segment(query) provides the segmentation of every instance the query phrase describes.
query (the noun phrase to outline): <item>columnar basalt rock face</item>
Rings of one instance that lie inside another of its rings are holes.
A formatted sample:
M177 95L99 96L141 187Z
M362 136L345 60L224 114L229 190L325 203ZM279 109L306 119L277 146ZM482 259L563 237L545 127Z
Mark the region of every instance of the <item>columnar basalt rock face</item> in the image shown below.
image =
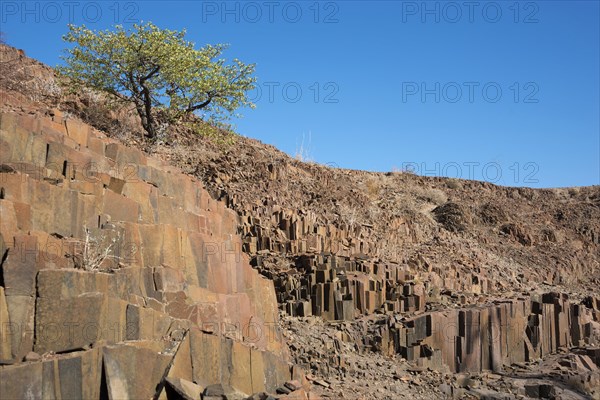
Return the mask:
M0 361L8 365L0 368L2 398L48 397L67 398L98 398L101 390L111 398L148 398L159 394L165 399L172 390L199 390L213 384L223 384L231 391L247 395L262 391L272 391L293 377L286 350L277 327L277 300L272 282L252 270L237 233L237 214L211 198L199 182L168 165L104 137L86 125L63 117L56 110L51 117L3 113L0 122L0 253L2 257L0 287ZM20 363L32 351L45 355L42 361ZM135 371L141 364L152 368L143 377Z
M372 227L360 225L354 226L345 225L338 227L332 224L325 224L313 213L308 211L306 215L299 215L297 211L291 210L283 210L275 204L262 206L243 212L241 216L241 232L244 237L244 250L250 254L254 254L264 251L283 253L288 253L292 255L304 253L333 253L343 256L349 256L355 254L377 255L378 249L372 238ZM273 236L269 226L278 226L283 236L278 238ZM226 198L225 200L229 206L233 208L237 206L235 199ZM403 229L398 231L408 231L406 225L402 224ZM263 219L267 219L266 224L262 224Z
M467 297L476 301L500 295L507 286L506 279L499 279L485 266L440 268L426 263L419 266L389 262L367 255L344 256L342 251L335 254L316 251L313 247L304 254L300 250L296 256L288 256L290 263L283 266L274 262L273 251L260 250L251 263L274 281L280 307L290 316L304 317L313 315L328 320L351 320L375 313L387 315L388 323L380 325L372 337L367 336L363 339L367 347L389 355L396 354L420 366L455 373L489 371L501 372L508 365L536 360L570 347L589 344L594 323L599 322L596 299L590 298L580 304L570 302L565 294L549 293L531 298L500 300L490 305L472 305L466 308L452 308L437 312L426 312L426 304L436 303L441 292L451 295L457 303L467 305Z
M328 253L319 255L306 254L293 257L293 273L270 268L260 254L252 260L252 264L275 282L277 297L282 309L290 316L304 316L315 315L327 320L351 320L360 315L367 315L377 312L411 313L424 311L426 303L436 299L430 294L444 290L464 294L476 295L492 293L496 288L494 279L485 273L485 268L474 268L470 271L463 271L456 268L432 268L425 274L415 274L409 266L380 260L364 256L347 257Z
M392 312L411 312L423 310L425 305L424 285L414 282L414 277L405 268L395 264L386 264L363 258L350 258L330 254L326 255L305 255L295 258L295 268L300 274L291 274L271 275L275 282L278 300L288 315L295 316L319 316L327 320L353 320L356 315L367 315L381 309Z
M584 345L589 342L594 324L600 321L599 309L589 308L582 304L571 303L566 296L556 293L548 293L536 298L498 302L490 305L428 313L403 321L390 318L387 324L381 326L373 344L380 347L381 351L387 354L400 354L408 360L415 361L418 365L435 369L448 369L452 372L502 371L504 366L535 360L571 347Z

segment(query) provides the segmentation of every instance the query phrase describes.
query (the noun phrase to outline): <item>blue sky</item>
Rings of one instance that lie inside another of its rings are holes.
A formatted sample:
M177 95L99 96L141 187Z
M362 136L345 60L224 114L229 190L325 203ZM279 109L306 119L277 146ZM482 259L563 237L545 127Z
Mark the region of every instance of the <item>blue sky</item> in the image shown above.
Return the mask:
M509 186L556 187L600 184L600 110L599 89L600 9L598 1L476 1L472 2L352 1L228 1L176 1L38 2L2 1L1 30L9 44L24 49L28 55L50 65L57 65L63 44L61 38L70 22L101 30L117 23L126 24L148 20L163 28L188 29L188 37L200 46L209 43L230 43L226 57L256 63L260 89L251 93L258 107L244 112L244 119L234 121L240 134L262 140L294 156L300 150L313 161L347 168L383 171L410 169L424 175L472 178Z

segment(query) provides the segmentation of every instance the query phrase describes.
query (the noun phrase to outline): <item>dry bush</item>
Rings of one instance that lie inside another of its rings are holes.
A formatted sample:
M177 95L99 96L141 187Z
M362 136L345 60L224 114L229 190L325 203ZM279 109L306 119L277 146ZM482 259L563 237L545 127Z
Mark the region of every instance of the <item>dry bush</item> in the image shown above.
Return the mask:
M429 203L431 203L437 206L446 203L448 199L446 194L442 190L434 188L430 188L426 189L422 188L415 188L415 193L416 197Z
M533 242L532 236L525 227L519 224L515 223L504 224L500 229L500 232L508 236L514 240L525 246L532 246Z
M557 232L553 229L549 228L545 228L543 229L542 229L540 234L542 243L543 242L548 242L557 243L558 241L558 237Z
M457 203L449 202L437 207L433 211L434 217L437 222L443 225L446 230L453 232L461 232L467 230L467 227L473 222L469 211L463 206Z
M483 223L490 225L494 225L508 221L509 219L508 215L502 206L489 202L480 207L479 211L479 215Z
M365 190L365 194L372 200L379 199L382 187L381 177L369 177L364 183Z
M462 184L458 179L452 178L448 178L446 181L446 186L450 189L457 190L462 189Z
M176 124L163 123L161 128L164 135L166 134L168 129L170 135L173 130L178 131L184 131L184 132L208 139L213 144L222 150L236 143L238 136L235 131L233 126L226 124L211 124L194 115L190 115L186 120L182 120Z
M309 130L308 137L305 144L305 136L303 132L302 137L299 147L297 146L294 156L296 160L309 163L314 162L314 160L311 154L311 133Z
M372 204L366 208L367 221L373 224L381 219L383 214L383 210L378 206Z
M116 101L107 95L92 89L85 88L80 92L76 94L70 94L65 101L62 102L62 108L67 112L80 118L81 120L99 130L104 132L110 137L116 138L120 140L126 140L132 137L143 138L141 125L137 116L132 107L120 101Z
M568 189L568 194L570 198L577 198L580 192L580 188L574 187Z
M84 227L85 236L78 244L76 254L70 255L74 262L76 268L82 269L86 271L95 272L109 272L118 268L119 262L117 247L120 242L120 233L115 231L98 230L94 234L91 229Z
M355 227L359 222L360 216L358 211L356 207L343 203L338 206L338 213L340 217L340 220L351 228Z

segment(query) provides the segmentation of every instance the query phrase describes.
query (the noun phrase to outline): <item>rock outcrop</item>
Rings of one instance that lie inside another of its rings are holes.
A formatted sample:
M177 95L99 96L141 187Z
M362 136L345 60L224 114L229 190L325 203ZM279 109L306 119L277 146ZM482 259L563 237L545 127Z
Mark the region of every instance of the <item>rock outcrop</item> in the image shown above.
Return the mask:
M114 399L168 397L170 392L201 391L213 384L223 384L228 394L250 395L259 392L274 392L293 377L302 381L303 374L292 366L277 325L278 311L274 285L251 267L237 232L238 216L221 202L212 199L201 183L162 162L109 139L84 124L64 117L57 109L47 116L6 113L0 114L0 253L2 257L0 288L0 363L0 392L3 398L98 398L103 393ZM36 362L26 357L33 352L42 356Z
M590 343L594 326L600 326L600 311L597 307L588 309L584 304L571 304L566 296L556 293L548 293L533 299L499 301L493 304L468 308L429 313L403 321L392 321L380 331L382 353L400 353L402 357L410 361L416 361L417 365L434 369L449 368L451 372L471 372L488 371L501 372L504 367L543 358L547 355L556 353L561 349L583 346ZM599 301L590 299L596 305Z

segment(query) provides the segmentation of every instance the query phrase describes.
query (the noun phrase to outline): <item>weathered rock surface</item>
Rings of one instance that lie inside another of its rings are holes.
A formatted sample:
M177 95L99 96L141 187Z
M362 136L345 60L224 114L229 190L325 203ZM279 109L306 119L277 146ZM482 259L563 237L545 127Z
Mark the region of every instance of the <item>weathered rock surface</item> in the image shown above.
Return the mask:
M11 48L0 44L0 266L0 398L191 398L312 399L318 394L331 398L556 398L571 399L600 398L600 291L600 187L539 190L501 187L481 182L346 170L299 162L271 147L241 136L235 145L222 147L177 128L165 143L146 144L128 130L138 123L122 110L100 116L103 111L84 98L63 98L37 89L53 85L53 71ZM85 118L116 138L110 138L70 114Z
M0 360L9 366L0 367L3 398L47 397L76 398L98 398L101 391L113 399L153 397L167 387L183 396L211 384L226 384L242 395L274 390L292 378L287 352L277 324L277 303L273 283L254 270L242 250L235 213L211 198L198 181L157 160L102 136L86 125L65 119L57 111L53 117L4 113L0 115L1 166L0 189L2 261L0 295ZM20 363L32 350L43 356L42 360Z

